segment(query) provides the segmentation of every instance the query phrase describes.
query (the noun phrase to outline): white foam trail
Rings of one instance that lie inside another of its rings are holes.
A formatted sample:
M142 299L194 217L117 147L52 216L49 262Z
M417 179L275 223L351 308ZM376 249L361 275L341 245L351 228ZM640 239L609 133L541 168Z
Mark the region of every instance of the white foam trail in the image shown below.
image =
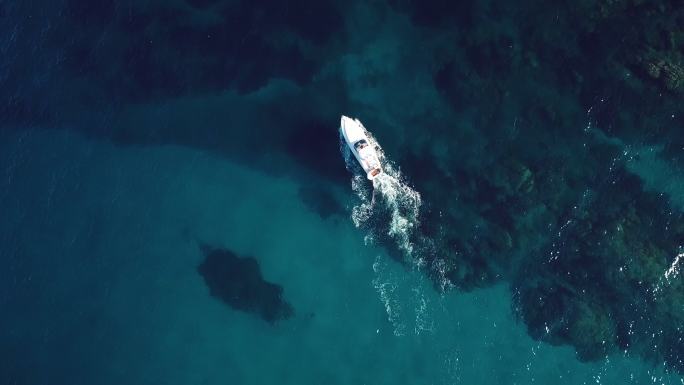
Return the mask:
M381 256L377 256L372 266L374 274L372 283L378 294L387 315L387 319L391 325L394 336L404 336L411 331L416 335L435 332L434 307L430 297L431 289L418 271L408 271L388 261Z
M373 184L376 192L381 194L386 206L390 211L390 221L388 235L396 242L398 247L409 257L414 257L414 243L412 240L412 236L418 226L418 216L421 203L420 194L405 184L397 177L388 173L393 171L386 169L384 174L375 179Z
M352 219L356 227L367 224L372 217L376 204L381 204L383 209L389 212L389 221L387 234L410 261L420 262L421 258L414 258L415 245L412 238L419 223L419 215L421 204L421 195L409 186L401 174L391 163L387 161L384 153L373 136L368 132L369 144L376 148L384 172L373 180L373 190L369 192L367 188L368 182L363 173L355 172L352 181L352 189L360 199L360 203L352 208ZM359 169L353 156L342 139L341 142L341 149L348 169L353 172Z
M357 228L368 222L372 215L373 205L374 201L371 197L372 192L368 192L364 185L367 181L365 176L356 174L352 179L352 189L360 200L360 203L353 207L351 216L354 224Z
M675 277L679 274L679 265L681 260L684 256L684 253L679 253L675 258L675 259L669 268L664 274L665 279L668 280Z
M432 289L419 271L425 264L424 258L420 255L421 249L415 243L426 241L418 234L420 208L422 203L420 194L408 185L400 171L389 162L373 136L368 133L369 144L375 147L384 172L373 180L372 187L341 136L340 149L344 157L347 169L353 173L351 187L360 201L352 208L351 217L355 227L369 230L364 240L371 244L378 237L391 240L404 257L404 261L413 267L412 271L403 270L393 271L396 266L391 266L379 255L373 263L374 278L372 282L386 311L388 320L392 326L394 335L403 336L411 329L415 335L435 332L435 325L432 315L432 304L426 292Z
M662 277L659 280L654 286L652 291L654 295L659 294L668 285L672 284L672 279L676 278L680 273L680 265L684 258L684 252L677 255L668 269L664 272Z
M398 286L397 279L389 270L386 262L378 256L373 264L373 269L375 276L372 282L379 295L380 299L384 306L388 316L388 320L391 324L393 328L393 334L396 336L404 336L406 331L406 324L402 321L404 312L402 304L399 299L400 297L397 292Z
M447 276L449 270L449 266L447 262L444 258L438 257L433 263L432 268L439 278L438 279L439 286L441 290L441 293L444 293L449 290L450 290L456 287Z
M415 317L414 334L419 335L425 332L431 333L435 331L435 324L430 311L430 300L419 287L414 287L412 290L414 294L414 300L417 304L414 310L415 312Z

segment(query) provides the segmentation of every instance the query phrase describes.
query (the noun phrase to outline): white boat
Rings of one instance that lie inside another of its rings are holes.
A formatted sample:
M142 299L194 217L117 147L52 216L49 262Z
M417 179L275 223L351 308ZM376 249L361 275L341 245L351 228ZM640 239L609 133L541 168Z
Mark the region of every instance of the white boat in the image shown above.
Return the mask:
M358 119L353 119L343 115L341 118L340 130L345 141L365 172L370 181L382 174L382 170L378 154L369 137L366 129Z

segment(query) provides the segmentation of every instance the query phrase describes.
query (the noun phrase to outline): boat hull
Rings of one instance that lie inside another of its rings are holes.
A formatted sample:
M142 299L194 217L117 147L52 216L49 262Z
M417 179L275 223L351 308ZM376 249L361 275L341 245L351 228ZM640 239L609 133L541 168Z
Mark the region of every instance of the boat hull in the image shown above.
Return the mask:
M378 155L370 140L365 128L358 119L352 119L342 115L340 127L340 131L347 145L365 172L368 179L372 180L382 174L382 169L380 164Z

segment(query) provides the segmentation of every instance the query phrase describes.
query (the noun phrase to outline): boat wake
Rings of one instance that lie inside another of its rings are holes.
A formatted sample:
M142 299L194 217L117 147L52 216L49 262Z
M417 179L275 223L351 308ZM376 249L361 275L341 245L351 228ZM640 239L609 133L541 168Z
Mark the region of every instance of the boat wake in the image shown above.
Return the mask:
M684 260L684 252L681 252L675 256L671 264L667 270L665 270L663 274L651 290L654 295L658 295L669 290L673 290L675 291L682 287L678 284L682 281L677 281L676 278L680 275L681 271L680 266Z
M433 332L435 328L431 309L433 305L427 293L433 294L429 283L420 270L425 266L424 252L426 240L419 234L419 219L422 202L420 193L409 186L402 174L386 157L376 140L371 134L367 132L369 144L375 148L384 171L369 183L363 170L340 134L340 146L347 168L352 174L351 187L358 199L357 204L351 208L351 217L355 226L366 231L365 240L367 244L383 243L394 257L410 267L409 271L398 265L391 263L379 255L373 263L374 278L372 283L387 314L388 319L396 336L402 336L412 332L417 335L427 332Z
M374 274L372 283L386 312L388 321L391 325L394 336L404 336L408 333L419 335L426 333L433 333L435 329L433 302L427 293L431 293L429 285L416 271L407 272L394 266L381 256L377 256L372 266Z
M419 237L417 233L421 203L421 194L409 186L400 171L387 161L384 153L373 136L368 132L369 142L376 150L383 166L384 172L372 180L372 186L370 186L361 168L357 163L343 139L340 140L340 148L345 160L347 169L353 174L352 181L352 188L359 199L359 203L352 208L352 219L356 227L370 230L365 240L372 242L379 238L385 239L389 238L401 253L405 262L410 262L420 268L424 262L417 251L416 246Z

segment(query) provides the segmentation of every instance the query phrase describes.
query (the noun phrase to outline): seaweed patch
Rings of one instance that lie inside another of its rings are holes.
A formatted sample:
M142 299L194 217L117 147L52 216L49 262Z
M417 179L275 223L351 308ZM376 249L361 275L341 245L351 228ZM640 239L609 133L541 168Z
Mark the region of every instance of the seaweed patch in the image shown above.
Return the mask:
M295 313L292 307L283 297L283 288L279 285L264 280L260 268L256 259L252 257L242 257L226 249L216 249L202 245L202 250L205 256L204 260L198 267L198 271L203 278L210 291L211 296L220 300L234 309L255 314L264 320L272 324L278 321L290 318Z

